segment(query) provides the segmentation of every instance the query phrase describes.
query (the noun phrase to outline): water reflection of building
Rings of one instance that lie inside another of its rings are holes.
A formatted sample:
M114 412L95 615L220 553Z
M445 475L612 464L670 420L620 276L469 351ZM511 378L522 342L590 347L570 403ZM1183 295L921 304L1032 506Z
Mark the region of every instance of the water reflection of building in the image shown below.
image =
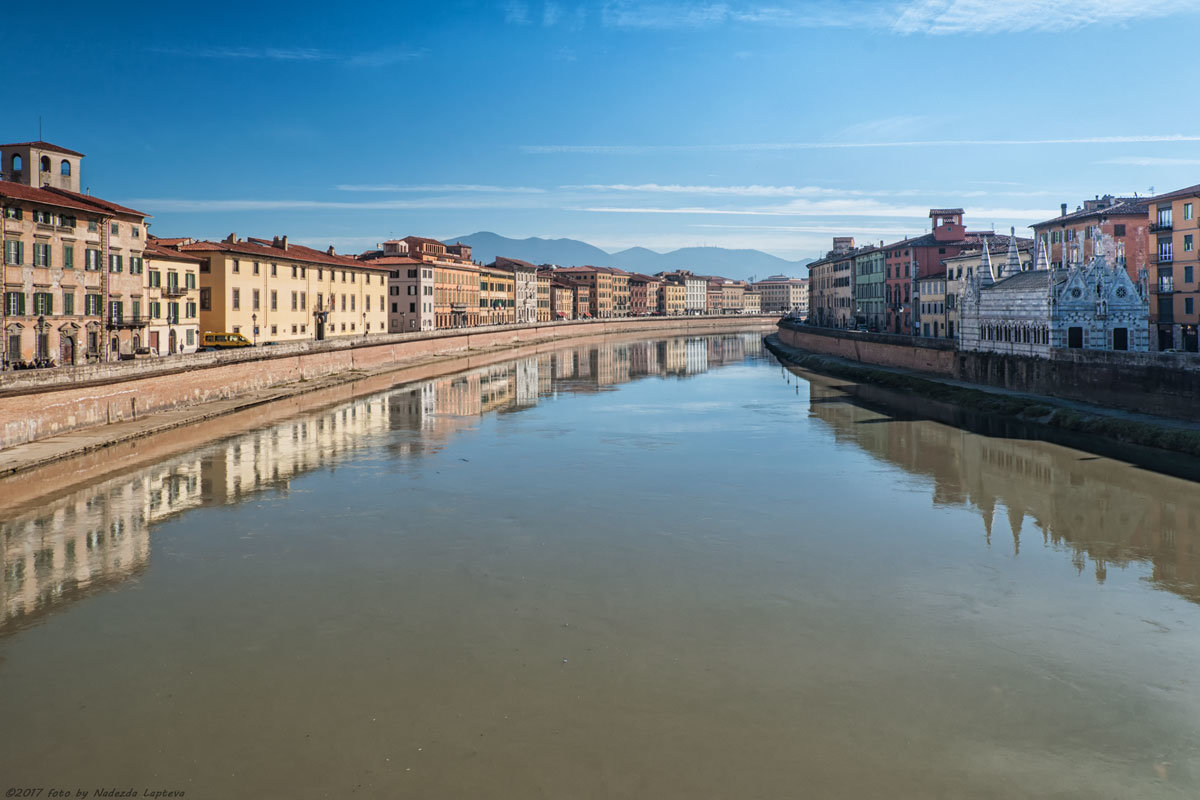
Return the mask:
M1018 554L1031 526L1038 531L1044 544L1069 550L1073 564L1080 572L1090 565L1098 581L1105 581L1109 567L1124 568L1135 562L1150 564L1150 581L1200 603L1200 502L1193 483L1097 458L1081 458L1079 451L1042 441L1004 437L1017 431L996 431L996 435L985 435L926 420L894 419L848 401L844 393L815 379L810 386L810 413L828 423L838 441L853 443L864 450L911 473L932 479L934 505L960 505L976 510L982 520L982 533L990 544L997 544L993 537L1003 535Z
M334 465L367 447L384 446L393 457L415 457L437 451L455 434L474 425L482 414L503 409L518 410L536 405L540 396L603 391L603 387L646 375L671 373L672 358L690 366L724 363L761 352L761 339L752 333L735 345L732 337L723 337L710 363L708 342L702 338L634 343L598 343L549 352L405 386L325 410L308 413L70 493L0 523L0 635L99 587L114 585L146 568L150 559L150 528L191 508L239 502L262 490L286 490L293 479L310 471Z

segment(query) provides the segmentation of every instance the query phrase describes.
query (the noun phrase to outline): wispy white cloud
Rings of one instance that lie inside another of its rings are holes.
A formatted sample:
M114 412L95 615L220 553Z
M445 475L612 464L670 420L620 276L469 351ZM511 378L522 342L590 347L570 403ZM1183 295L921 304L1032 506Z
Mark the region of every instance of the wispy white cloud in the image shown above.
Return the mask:
M1105 159L1095 163L1103 165L1115 165L1145 167L1167 167L1190 166L1200 166L1200 158L1147 157L1130 156Z
M394 48L364 51L347 54L314 48L290 47L198 46L194 47L154 46L149 50L159 54L198 59L312 63L316 62L339 63L355 67L382 67L422 58L428 52L421 49Z
M953 191L941 189L935 191L915 189L873 190L810 186L734 185L721 186L705 185L644 183L646 184L598 184L564 185L558 188L566 191L581 192L671 194L706 196L761 197L911 197L948 194L963 197L1001 196L1022 197L1032 197L1053 195L1059 193L1049 190L1016 191L1012 190L965 190Z
M392 199L373 201L337 201L265 198L136 198L126 201L133 207L143 208L161 212L201 212L302 210L399 210L525 208L538 207L530 204L526 198L494 197L442 197L411 199Z
M600 20L608 27L628 29L701 29L727 25L756 25L769 27L882 29L903 35L949 35L1036 32L1059 32L1092 26L1121 25L1133 20L1154 19L1197 12L1196 4L1190 0L960 0L894 0L882 3L850 2L779 2L767 4L750 2L636 2L632 0L610 0L601 4Z
M555 2L546 2L543 7L542 21L543 27L553 27L559 20L562 14L561 6Z
M837 217L896 218L927 218L929 206L893 204L862 198L851 198L843 200L818 200L796 199L783 204L741 208L700 206L665 207L661 206L587 206L571 208L567 210L612 214L680 215L754 216ZM1057 212L1048 209L998 208L972 208L968 210L969 217L976 219L984 218L1037 220L1055 216Z
M1119 25L1134 20L1156 19L1186 13L1196 13L1197 5L1189 0L1037 0L911 0L898 5L890 27L897 33L943 35L1035 32L1058 32L1098 25Z
M1033 139L970 139L852 142L842 141L676 145L572 145L560 144L520 145L520 151L529 154L564 154L633 155L667 153L741 152L846 149L941 147L958 146L1032 146L1100 144L1200 142L1200 135L1184 134L1150 134L1139 135Z
M439 184L413 185L391 184L342 184L335 186L338 191L361 192L389 192L454 193L501 193L534 194L545 193L544 189L532 187L518 186L506 186L475 184Z

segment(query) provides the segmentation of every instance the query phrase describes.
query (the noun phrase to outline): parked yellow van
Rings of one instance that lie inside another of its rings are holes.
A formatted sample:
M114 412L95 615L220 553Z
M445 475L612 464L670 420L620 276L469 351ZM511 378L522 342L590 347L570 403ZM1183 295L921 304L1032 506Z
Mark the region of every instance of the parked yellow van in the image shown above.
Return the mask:
M253 346L251 341L239 333L213 332L206 332L203 334L202 347L205 349L217 349L247 347Z

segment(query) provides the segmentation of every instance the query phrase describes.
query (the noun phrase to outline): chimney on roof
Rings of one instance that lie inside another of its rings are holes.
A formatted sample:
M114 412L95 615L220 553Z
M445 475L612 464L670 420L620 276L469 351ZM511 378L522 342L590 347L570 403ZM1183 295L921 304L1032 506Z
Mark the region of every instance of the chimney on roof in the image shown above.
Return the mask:
M332 256L336 255L335 248L332 244L328 247L327 254L331 256Z
M1067 205L1064 201L1064 203L1061 203L1060 207L1061 211L1061 216L1065 216L1067 213Z
M231 232L228 236L224 241L226 243L231 243L229 244L237 243L238 239L235 232Z
M286 234L281 237L281 243L282 249L287 250L288 248L288 238Z

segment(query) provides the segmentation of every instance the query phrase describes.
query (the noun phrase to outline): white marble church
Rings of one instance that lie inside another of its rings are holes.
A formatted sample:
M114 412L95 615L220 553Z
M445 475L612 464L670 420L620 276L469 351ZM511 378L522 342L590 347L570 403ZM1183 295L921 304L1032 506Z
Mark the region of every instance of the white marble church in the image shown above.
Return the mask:
M1080 263L1078 247L1072 249L1067 268L1050 269L1045 242L1041 240L1035 268L1022 271L1014 230L1005 262L995 271L985 244L979 269L964 284L960 304L959 348L965 350L1045 357L1058 348L1141 351L1149 350L1149 297L1146 283L1135 284L1126 273L1123 253L1118 253L1111 237L1105 236L1096 229L1091 234L1097 238L1097 255L1087 264Z

